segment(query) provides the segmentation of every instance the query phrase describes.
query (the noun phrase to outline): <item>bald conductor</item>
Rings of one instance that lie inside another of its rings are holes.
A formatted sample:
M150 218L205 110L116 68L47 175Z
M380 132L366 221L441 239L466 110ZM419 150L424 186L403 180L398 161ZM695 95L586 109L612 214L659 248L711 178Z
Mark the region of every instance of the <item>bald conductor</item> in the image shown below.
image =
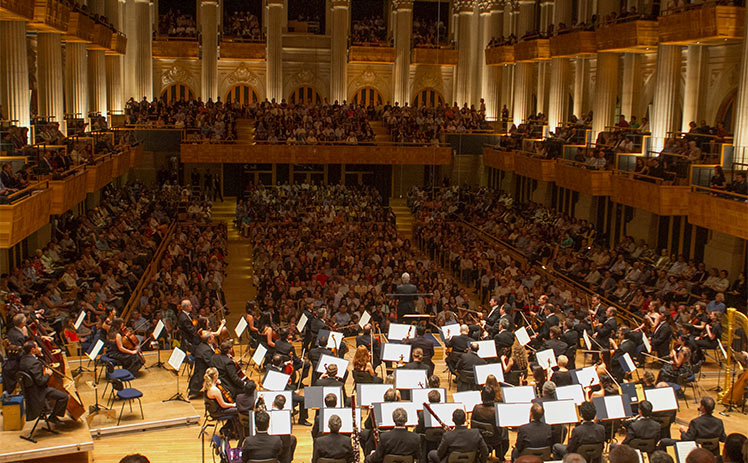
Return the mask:
M415 313L415 305L414 303L416 299L417 287L410 283L410 274L406 272L401 275L401 284L397 286L395 293L398 301L397 312L399 322L403 322L405 314L406 315Z

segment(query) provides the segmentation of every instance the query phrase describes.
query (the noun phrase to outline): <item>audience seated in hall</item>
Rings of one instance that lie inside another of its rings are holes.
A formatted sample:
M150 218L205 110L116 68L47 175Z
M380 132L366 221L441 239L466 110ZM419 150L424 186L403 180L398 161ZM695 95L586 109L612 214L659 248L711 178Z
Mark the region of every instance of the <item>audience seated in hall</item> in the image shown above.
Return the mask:
M236 10L231 14L226 16L224 26L224 36L228 38L235 38L247 40L258 41L262 39L262 30L260 22L257 16L248 11L242 11Z
M197 37L198 29L193 15L184 13L179 10L174 11L170 8L167 13L159 15L158 33L169 37L192 38Z
M353 19L351 23L351 42L354 44L379 44L387 42L387 29L385 20L379 15L360 19Z

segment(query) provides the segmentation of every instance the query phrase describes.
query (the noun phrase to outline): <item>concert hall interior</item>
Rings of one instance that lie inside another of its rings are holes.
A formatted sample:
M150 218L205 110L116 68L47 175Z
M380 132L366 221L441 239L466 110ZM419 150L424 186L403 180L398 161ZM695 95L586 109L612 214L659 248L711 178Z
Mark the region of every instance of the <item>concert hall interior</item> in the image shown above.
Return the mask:
M0 462L438 463L748 463L748 292L748 49L745 0L0 0L0 352L2 356Z

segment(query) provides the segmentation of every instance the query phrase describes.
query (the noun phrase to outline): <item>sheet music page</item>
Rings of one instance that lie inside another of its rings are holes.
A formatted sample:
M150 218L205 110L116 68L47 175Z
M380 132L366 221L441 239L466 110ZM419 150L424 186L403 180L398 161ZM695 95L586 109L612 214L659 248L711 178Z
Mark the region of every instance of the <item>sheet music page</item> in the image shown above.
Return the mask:
M498 425L502 427L517 427L529 423L529 416L531 403L497 403L495 405Z
M648 338L644 333L642 336L642 340L645 347L648 353L651 353L652 349L651 348L650 340Z
M357 398L360 406L371 406L373 403L384 402L384 395L393 385L381 384L357 384Z
M465 410L464 404L460 403L439 403L437 404L429 404L436 415L448 426L454 426L452 415L456 409L460 409ZM424 409L423 415L424 417L424 426L429 427L436 428L441 426L435 418L428 411Z
M496 343L492 340L487 340L483 341L477 341L476 343L479 347L477 354L480 358L487 359L494 358L498 357L496 349Z
M406 344L383 343L382 346L381 360L386 361L399 362L401 361L406 363L410 362L412 345Z
M530 343L530 338L527 332L526 327L523 326L515 331L515 335L517 339L522 346L524 346Z
M493 364L477 365L474 366L474 371L476 384L482 385L486 383L486 378L490 375L494 375L499 383L504 381L503 368L501 363L491 363Z
M439 403L446 403L446 390L443 388L427 388L423 389L412 389L410 393L411 393L411 401L417 405L419 410L423 409L423 402L429 402L428 398L428 394L432 391L437 391L440 395L440 399Z
M444 339L447 340L454 336L458 336L460 333L460 325L455 323L456 324L452 324L446 325L441 327L440 330Z
M343 333L334 331L330 331L328 335L327 348L330 349L339 349L344 337Z
M297 323L297 329L299 333L303 332L304 329L308 321L308 318L305 313L302 313L301 317Z
M163 321L159 320L154 329L153 334L153 339L156 340L158 339L162 332L165 327Z
M652 403L653 408L653 412L676 410L678 409L677 398L674 390L671 386L666 388L644 389L645 399Z
M408 337L411 331L414 336L415 332L412 325L401 324L397 323L391 323L389 327L387 339L392 340L402 340ZM413 337L412 335L409 337Z
M636 366L633 361L629 353L626 353L621 357L625 363L628 372L632 372L636 370Z
M543 369L548 370L552 368L557 366L555 352L551 349L547 349L545 350L536 352L536 358L537 362Z
M237 324L235 328L235 332L238 338L240 338L247 327L247 323L245 317L242 316Z
M104 344L103 340L99 339L95 344L89 353L85 354L94 362L96 358L104 345Z
M579 421L576 405L573 400L559 400L557 401L549 401L543 402L545 422L550 425L576 423Z
M324 354L320 358L316 371L320 373L326 373L326 366L330 364L335 364L338 366L337 377L342 379L346 373L349 361L344 359Z
M529 386L501 387L504 403L529 403L536 398L534 386Z
M482 404L482 400L480 396L480 391L465 391L463 392L456 392L452 394L452 398L453 402L457 403L461 403L465 406L465 410L471 413L475 406L479 404Z
M591 340L586 330L583 331L583 336L584 342L586 346L587 350L592 350L592 345Z
M584 387L588 387L592 385L599 385L600 381L594 366L591 366L576 370L577 378L580 384Z
M567 386L560 386L556 388L556 398L559 400L573 400L575 404L579 405L585 402L585 395L582 386L578 384L574 384Z
M418 424L418 411L415 403L411 402L383 402L374 404L375 412L380 412L376 416L378 427L394 427L394 423L392 419L392 412L398 408L403 408L407 414L407 419L406 426L414 426Z
M79 314L74 324L74 328L77 330L81 328L80 327L86 316L86 311L82 310Z
M365 325L371 320L371 315L366 311L364 311L358 323L361 329L364 329Z
M625 418L626 414L623 405L622 396L605 396L603 398L605 405L607 411L608 419L616 419Z
M353 433L353 411L349 408L327 408L321 410L321 415L320 424L322 428L320 432L325 433L329 433L329 420L331 416L336 415L341 419L341 427L339 431L341 433ZM356 416L357 426L360 431L361 427L361 408L356 408Z
M272 410L268 412L270 416L270 425L268 431L268 435L288 435L292 434L291 410Z
M262 385L265 390L270 391L284 391L290 377L290 375L275 371L271 370L268 370Z
M267 353L267 349L264 345L260 344L258 344L258 346L252 356L252 360L258 367L263 364L262 363Z
M186 356L185 352L178 348L174 348L170 357L167 363L177 372L179 372L179 369L184 360Z
M397 389L418 389L423 388L428 384L427 377L427 370L399 369L394 370L395 384Z
M697 448L696 442L692 441L675 441L676 454L678 463L685 463L687 457L691 451Z
M272 409L275 398L280 395L285 397L286 400L282 409L283 410L292 410L293 407L291 391L282 391L257 391L258 395L258 399L262 397L266 405L267 409Z

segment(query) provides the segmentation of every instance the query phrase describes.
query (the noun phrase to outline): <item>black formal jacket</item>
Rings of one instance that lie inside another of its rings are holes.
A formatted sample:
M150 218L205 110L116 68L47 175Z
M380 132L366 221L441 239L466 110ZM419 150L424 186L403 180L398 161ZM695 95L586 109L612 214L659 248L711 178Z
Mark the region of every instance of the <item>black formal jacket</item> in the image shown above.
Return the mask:
M606 439L605 429L603 425L595 423L591 421L584 421L574 428L570 437L566 452L576 452L580 445L603 443Z
M612 334L617 329L617 323L614 317L610 317L603 324L597 327L596 332L597 336L596 341L604 348L608 348L610 344L610 338Z
M180 310L178 314L178 327L183 341L188 344L187 348L191 353L195 345L197 345L200 341L197 328L192 322L193 317L188 316L184 311Z
M542 339L549 339L550 335L550 328L554 326L558 326L560 323L559 317L554 314L550 314L544 321L539 331L539 337Z
M242 447L242 462L245 463L250 460L275 459L280 459L283 451L283 445L280 437L268 435L267 432L257 432L256 436L251 436L246 438Z
M236 366L231 358L223 354L213 355L213 357L210 364L218 370L219 377L223 386L229 389L233 397L243 391L244 384L239 377Z
M696 439L704 439L719 438L721 442L725 442L726 436L722 420L711 415L700 415L700 416L690 421L687 432L681 432L681 440L692 441Z
M500 313L500 305L496 305L495 307L491 307L491 308L487 317L485 321L487 326L491 327L492 326L496 324L500 318L501 314Z
M344 459L348 463L354 462L354 455L350 436L337 433L329 433L318 438L314 445L312 463L317 463L320 458L337 459Z
M531 421L531 422L522 426L518 429L517 440L515 446L519 455L525 448L534 448L549 447L553 445L552 429L550 425L537 421Z
M400 455L404 456L411 455L416 459L421 461L420 450L421 436L415 433L410 432L403 428L395 428L387 432L382 433L377 447L375 452L366 458L367 463L382 463L385 455Z
M470 344L473 340L466 335L461 334L452 337L445 342L446 347L452 348L452 353L463 353L467 351Z
M453 431L449 431L444 434L437 450L437 455L442 462L446 462L450 453L455 452L469 452L476 451L477 461L481 463L485 462L488 454L488 448L479 430L475 429L469 429L464 426L457 426Z
M316 370L319 361L322 355L333 356L333 352L329 349L320 347L316 347L309 350L309 354L308 355L309 359L312 364L313 368Z
M398 302L397 311L398 317L408 314L411 314L415 312L415 305L414 303L416 299L417 287L412 284L409 283L405 284L397 285L395 292L398 296L397 298Z
M669 354L672 335L672 329L669 323L665 321L658 324L653 333L650 344L653 350L658 357L665 357Z
M655 439L655 441L659 441L661 428L659 422L647 417L638 417L637 419L629 424L625 438L622 444L628 444L633 439Z
M415 338L408 340L408 344L410 344L414 350L416 348L421 348L423 352L423 359L429 362L434 355L434 349L432 341L428 339L423 336L416 336Z
M201 342L196 346L193 354L195 363L195 374L205 375L204 374L207 368L211 366L213 357L216 355L215 352L211 346L204 342Z
M541 346L540 350L552 349L556 357L561 355L565 355L566 351L568 348L568 344L562 340L556 339L549 339L545 341Z
M580 336L579 332L573 329L570 329L563 332L561 336L561 340L566 343L570 347L572 346L578 349L579 345L579 340Z
M505 319L508 320L510 325L508 329L509 331L513 331L514 327L514 323L510 314L505 314L501 316L499 320Z
M33 355L29 354L23 354L20 359L19 366L19 370L28 373L33 383L25 389L26 408L27 420L34 420L39 416L46 404L46 391L50 377L50 375L45 375L43 366L40 360Z
M478 365L484 365L488 362L486 360L481 358L477 354L470 352L461 356L457 364L457 371L473 371L473 366Z
M509 348L513 345L514 339L514 335L510 330L501 331L494 336L494 341L496 345L497 351L498 352L505 348Z
M275 342L275 352L281 355L284 362L285 361L290 360L292 351L295 354L293 345L286 340L280 339Z

